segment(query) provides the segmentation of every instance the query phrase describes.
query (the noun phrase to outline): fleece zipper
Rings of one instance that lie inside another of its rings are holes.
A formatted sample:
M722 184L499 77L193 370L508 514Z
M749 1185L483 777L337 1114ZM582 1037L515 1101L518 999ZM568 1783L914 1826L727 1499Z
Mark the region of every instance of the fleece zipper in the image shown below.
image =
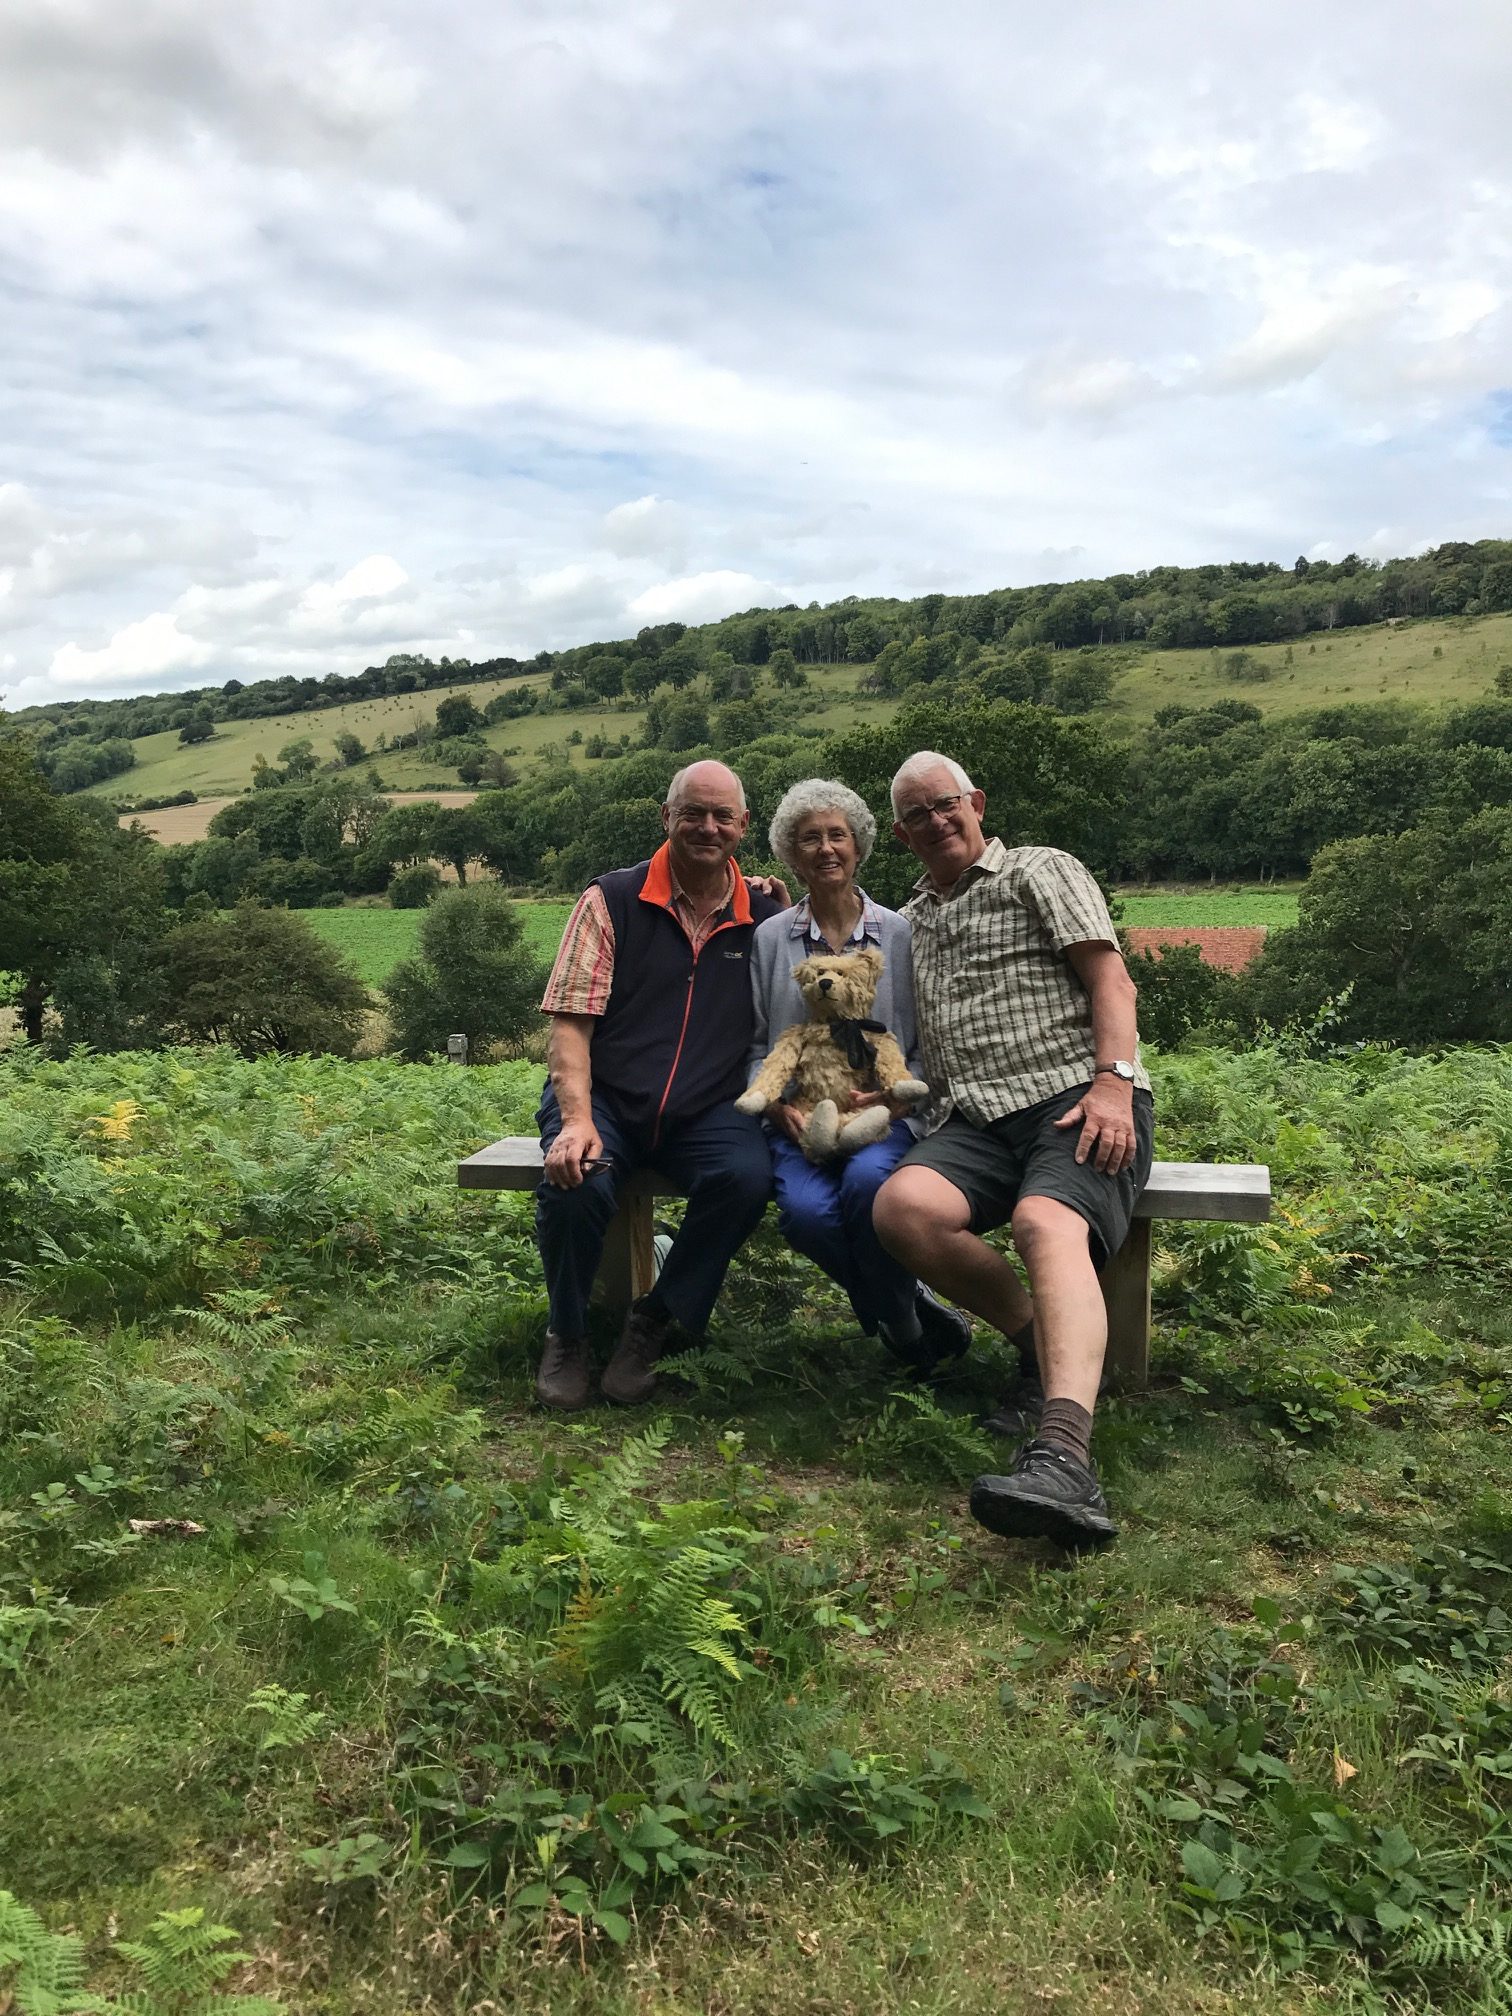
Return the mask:
M729 919L715 927L700 947L694 948L685 997L683 1017L673 1058L657 1110L652 1133L652 1147L659 1145L663 1116L681 1058L690 1017L699 958L715 936L724 930L735 927L735 920ZM692 935L675 909L669 908L669 913L692 945Z

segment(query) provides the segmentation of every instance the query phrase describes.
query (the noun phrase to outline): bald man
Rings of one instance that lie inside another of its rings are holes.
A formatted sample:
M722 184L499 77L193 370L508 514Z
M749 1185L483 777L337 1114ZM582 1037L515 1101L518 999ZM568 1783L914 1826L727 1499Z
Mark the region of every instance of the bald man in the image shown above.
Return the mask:
M673 1324L697 1337L705 1329L731 1259L760 1218L771 1191L771 1158L760 1122L736 1111L754 1026L749 961L755 925L790 905L780 881L743 878L732 859L750 821L742 785L726 765L701 760L674 776L661 812L665 843L648 861L598 877L578 902L567 924L541 1008L551 1017L548 1081L537 1117L546 1160L537 1196L536 1227L550 1305L549 1327L535 1391L544 1406L567 1411L587 1405L593 1380L587 1333L587 1301L623 1184L637 1170L653 1168L688 1194L686 1214L653 1289L634 1304L600 1384L604 1398L627 1406L649 1399Z

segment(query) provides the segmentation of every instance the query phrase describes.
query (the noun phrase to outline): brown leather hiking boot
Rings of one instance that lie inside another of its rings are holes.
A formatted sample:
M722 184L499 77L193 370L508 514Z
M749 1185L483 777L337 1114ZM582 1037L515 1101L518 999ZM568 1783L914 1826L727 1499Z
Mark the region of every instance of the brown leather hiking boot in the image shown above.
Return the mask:
M536 1381L536 1397L543 1406L563 1411L577 1410L588 1404L591 1387L591 1369L587 1337L563 1337L548 1329L543 1354Z
M637 1405L649 1399L656 1387L656 1366L664 1348L672 1325L672 1318L660 1309L646 1307L646 1298L631 1307L616 1349L601 1378L601 1390L605 1398L619 1405Z

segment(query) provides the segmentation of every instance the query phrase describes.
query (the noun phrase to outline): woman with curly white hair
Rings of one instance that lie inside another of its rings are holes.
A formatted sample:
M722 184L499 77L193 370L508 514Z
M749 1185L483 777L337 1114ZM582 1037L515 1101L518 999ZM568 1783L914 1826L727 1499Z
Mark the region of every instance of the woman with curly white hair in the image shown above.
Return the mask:
M872 1013L896 1036L915 1076L920 1075L908 923L902 916L873 902L856 879L876 840L877 822L863 800L850 788L834 780L810 779L792 785L775 810L770 829L770 849L792 872L806 891L794 908L766 920L755 932L752 955L755 1025L749 1079L783 1031L807 1016L792 970L808 956L875 947L885 960ZM872 1199L915 1137L915 1127L896 1106L888 1135L835 1166L810 1164L798 1145L804 1122L796 1109L784 1103L769 1110L768 1123L780 1226L788 1241L845 1289L860 1326L920 1372L968 1347L971 1333L968 1319L936 1298L882 1247L872 1227ZM889 1103L882 1093L856 1094L857 1104Z

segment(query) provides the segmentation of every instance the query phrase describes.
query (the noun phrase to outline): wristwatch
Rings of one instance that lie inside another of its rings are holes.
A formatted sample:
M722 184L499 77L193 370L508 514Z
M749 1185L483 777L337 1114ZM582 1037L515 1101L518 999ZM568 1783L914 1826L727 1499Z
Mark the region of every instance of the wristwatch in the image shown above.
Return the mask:
M1131 1062L1119 1059L1095 1067L1094 1076L1110 1073L1129 1083L1133 1083L1135 1076L1135 1065Z

